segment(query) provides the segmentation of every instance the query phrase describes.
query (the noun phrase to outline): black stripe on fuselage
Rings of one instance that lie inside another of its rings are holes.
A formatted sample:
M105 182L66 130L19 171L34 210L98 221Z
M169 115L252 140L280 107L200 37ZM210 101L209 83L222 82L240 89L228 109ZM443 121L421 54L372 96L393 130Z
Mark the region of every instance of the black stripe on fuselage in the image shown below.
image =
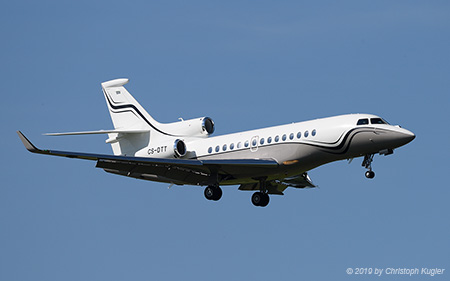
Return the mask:
M320 149L324 152L337 155L341 155L347 153L350 147L352 141L355 136L360 133L365 133L369 132L369 133L373 132L374 128L370 127L362 127L360 128L355 128L350 130L346 133L343 133L336 142L330 143L328 144L336 144L341 138L342 140L338 145L334 146L328 146L322 145L325 143L319 142L314 143L300 142L280 142L271 144L261 145L263 146L258 145L258 147L252 147L257 148L273 146L279 145L294 144L298 144L311 146L316 147ZM199 157L199 159L205 157L225 154L235 152L243 151L251 149L251 147L245 147L245 148L213 153L203 155ZM377 128L379 130L383 130L378 128ZM313 140L309 142L314 142ZM344 150L341 149L344 148Z
M305 143L305 144L316 147L320 148L322 151L334 154L343 154L347 153L350 147L352 141L355 136L360 133L372 133L374 128L371 128L365 127L363 128L355 128L348 131L345 135L341 143L338 145L334 147L329 147L317 144L311 143ZM340 151L345 145L345 149L343 151L339 152ZM347 141L348 138L348 143Z

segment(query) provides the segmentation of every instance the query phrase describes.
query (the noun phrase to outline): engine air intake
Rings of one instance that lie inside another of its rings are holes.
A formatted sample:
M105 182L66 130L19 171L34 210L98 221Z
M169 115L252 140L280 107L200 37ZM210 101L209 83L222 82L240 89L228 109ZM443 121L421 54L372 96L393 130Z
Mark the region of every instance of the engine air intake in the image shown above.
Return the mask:
M186 146L183 140L177 139L174 143L174 149L175 157L181 157L185 156L187 151Z
M205 132L209 135L213 133L215 129L213 120L212 119L208 117L204 117L202 121L202 128L203 132Z

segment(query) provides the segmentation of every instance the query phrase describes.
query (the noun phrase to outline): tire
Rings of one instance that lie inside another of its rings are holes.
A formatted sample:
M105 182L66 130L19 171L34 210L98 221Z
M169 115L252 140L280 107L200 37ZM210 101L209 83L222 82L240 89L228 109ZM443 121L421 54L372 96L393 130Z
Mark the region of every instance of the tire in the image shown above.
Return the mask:
M214 198L211 200L217 201L221 199L223 193L221 188L220 187L216 187L215 189L214 187Z
M365 178L372 179L375 177L375 173L372 171L366 171L365 176L367 177Z
M204 195L206 199L211 200L217 201L221 199L223 193L221 188L219 187L211 186L207 186L204 191Z
M255 192L252 196L251 200L253 204L253 205L257 206L261 206L261 204L263 201L263 194L260 192Z
M262 199L263 199L261 203L260 204L261 207L265 207L269 204L270 198L268 194L261 194L263 195Z

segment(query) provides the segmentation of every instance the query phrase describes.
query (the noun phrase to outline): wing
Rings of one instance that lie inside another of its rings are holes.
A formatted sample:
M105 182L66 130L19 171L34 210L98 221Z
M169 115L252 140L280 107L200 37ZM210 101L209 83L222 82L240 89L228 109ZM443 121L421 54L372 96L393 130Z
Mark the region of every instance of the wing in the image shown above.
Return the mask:
M206 185L213 184L218 180L233 179L238 175L242 175L243 171L246 173L262 173L278 167L278 163L272 159L238 159L216 160L176 159L120 156L63 151L40 149L35 146L24 136L22 132L16 131L28 151L34 153L73 158L88 160L97 161L96 167L101 168L108 172L142 179L179 184Z
M284 190L289 187L300 188L311 188L316 187L312 182L309 176L308 176L306 172L296 176L285 178L278 180L274 180L266 182L266 187L269 194L283 195ZM260 183L250 183L246 184L242 184L239 188L239 190L260 190Z

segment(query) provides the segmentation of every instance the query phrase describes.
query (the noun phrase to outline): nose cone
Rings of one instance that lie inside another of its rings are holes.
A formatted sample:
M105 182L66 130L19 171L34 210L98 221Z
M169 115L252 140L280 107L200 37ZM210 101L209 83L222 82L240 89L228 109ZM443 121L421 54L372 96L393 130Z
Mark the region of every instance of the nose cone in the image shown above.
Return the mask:
M407 142L405 143L408 143L415 139L415 137L416 137L414 133L410 131L405 129L406 132L404 133L405 135L405 139Z
M415 134L408 130L401 128L399 132L399 136L398 137L400 141L401 139L402 145L405 145L415 139Z

